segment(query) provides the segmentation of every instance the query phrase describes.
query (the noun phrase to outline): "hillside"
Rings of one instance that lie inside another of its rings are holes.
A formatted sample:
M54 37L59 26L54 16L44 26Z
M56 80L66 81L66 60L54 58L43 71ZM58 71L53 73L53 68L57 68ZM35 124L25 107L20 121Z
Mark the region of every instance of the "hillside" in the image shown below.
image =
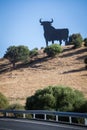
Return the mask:
M63 52L58 56L54 58L47 58L45 54L40 49L39 55L33 59L32 59L31 63L22 64L18 64L17 67L17 69L13 70L10 69L11 65L10 65L8 60L2 59L0 61L0 92L1 92L9 99L10 103L20 103L24 104L26 100L26 97L33 95L37 89L41 89L50 85L61 85L68 86L72 88L77 89L83 92L87 98L87 71L85 68L84 59L87 55L87 48L85 47L84 47L77 49L72 49L72 46L65 46Z

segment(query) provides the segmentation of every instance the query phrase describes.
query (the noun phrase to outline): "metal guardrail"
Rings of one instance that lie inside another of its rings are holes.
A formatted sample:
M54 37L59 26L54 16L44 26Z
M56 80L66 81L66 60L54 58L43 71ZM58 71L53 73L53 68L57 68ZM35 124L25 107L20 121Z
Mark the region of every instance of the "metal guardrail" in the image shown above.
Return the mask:
M42 119L46 121L47 119L48 121L47 116L51 116L52 119L52 116L55 117L55 120L53 121L60 122L59 117L63 118L62 119L61 123L62 122L64 122L63 119L67 117L68 119L67 123L72 124L76 124L76 122L73 122L73 118L74 120L78 119L79 120L77 124L87 126L87 113L81 113L67 112L62 112L54 111L40 110L0 110L0 115L2 115L6 117L9 117L10 114L13 114L15 116L17 114L22 114L24 119L25 118L28 117L25 115L30 115L28 114L32 115L32 119L38 119L37 114L38 116L43 115L43 118ZM81 122L82 119L82 124Z

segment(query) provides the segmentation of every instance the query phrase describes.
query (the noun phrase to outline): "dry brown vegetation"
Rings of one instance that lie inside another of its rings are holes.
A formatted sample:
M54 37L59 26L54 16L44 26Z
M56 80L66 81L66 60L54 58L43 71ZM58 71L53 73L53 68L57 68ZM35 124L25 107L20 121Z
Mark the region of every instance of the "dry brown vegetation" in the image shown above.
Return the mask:
M65 46L63 52L64 53L58 54L60 55L54 58L50 58L46 57L46 53L45 55L42 50L40 50L39 55L33 59L32 60L30 63L22 64L17 64L17 69L13 70L9 68L11 68L11 65L8 60L2 59L0 61L0 92L1 92L9 99L10 103L19 103L24 104L26 100L27 97L33 95L37 89L41 89L50 85L59 85L68 86L72 88L77 89L83 92L87 98L87 71L85 68L84 59L87 55L87 49L86 47L82 47L78 49L72 49L72 46Z

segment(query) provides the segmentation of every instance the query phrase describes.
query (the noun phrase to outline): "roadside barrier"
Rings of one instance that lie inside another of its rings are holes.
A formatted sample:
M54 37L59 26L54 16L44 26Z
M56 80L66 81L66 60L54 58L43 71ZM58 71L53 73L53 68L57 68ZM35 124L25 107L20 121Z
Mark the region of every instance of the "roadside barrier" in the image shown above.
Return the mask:
M18 116L18 115L24 118L29 118L30 116L28 115L31 115L32 119L39 119L47 121L49 120L52 121L64 123L74 124L87 126L87 113L81 113L67 112L50 111L44 110L0 110L0 117L13 117L17 118Z

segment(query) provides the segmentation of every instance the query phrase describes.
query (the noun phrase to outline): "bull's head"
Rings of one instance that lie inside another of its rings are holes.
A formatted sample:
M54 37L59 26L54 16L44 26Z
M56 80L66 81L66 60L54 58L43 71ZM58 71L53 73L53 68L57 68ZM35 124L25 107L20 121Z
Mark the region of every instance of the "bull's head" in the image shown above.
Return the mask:
M46 22L53 23L53 19L50 20L52 21L44 21ZM42 24L43 23L41 19L38 21Z

